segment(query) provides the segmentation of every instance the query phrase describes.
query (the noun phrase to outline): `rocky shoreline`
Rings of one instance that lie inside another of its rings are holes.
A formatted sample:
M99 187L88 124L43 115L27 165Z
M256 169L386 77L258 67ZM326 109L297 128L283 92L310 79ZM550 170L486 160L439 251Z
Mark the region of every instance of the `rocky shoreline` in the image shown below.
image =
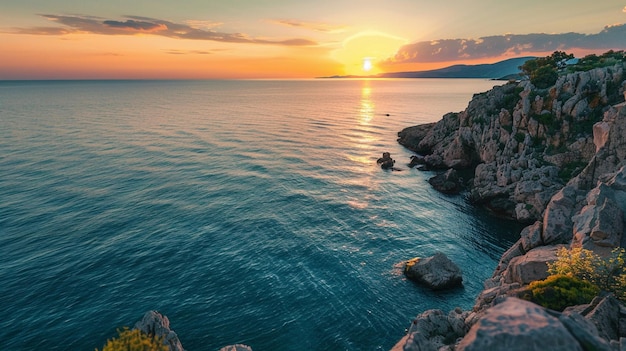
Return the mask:
M623 233L626 219L626 58L613 65L561 75L551 87L539 89L529 81L511 82L474 96L465 111L446 114L439 122L406 128L399 133L399 143L418 153L411 159L411 166L441 172L429 182L440 191L452 193L465 192L471 201L491 209L494 213L528 224L520 233L520 239L503 254L491 278L487 280L472 309L467 312L459 308L451 311L429 310L418 315L408 327L406 334L391 351L548 350L626 350L626 306L612 294L602 293L586 304L570 306L559 312L538 305L520 298L527 284L548 278L548 263L556 261L559 248L583 248L605 257L615 248L626 248L626 237ZM171 350L184 350L175 332L169 329L169 320L157 312L151 311L134 327L152 335L162 336ZM456 286L463 280L451 269L450 280L443 283L438 275L430 276L433 288ZM415 272L418 281L424 281L420 265L436 260L415 260L406 268ZM383 169L393 169L394 161L388 153L378 161ZM247 345L229 345L219 351L251 351Z
M555 350L626 350L626 307L611 294L599 296L589 304L569 307L562 312L557 312L518 298L520 288L548 276L547 264L556 260L556 251L561 247L587 249L605 257L615 248L626 247L626 238L623 234L626 210L626 67L623 61L610 66L560 76L554 85L545 89L538 89L529 81L511 82L475 96L463 112L447 114L437 123L406 128L399 133L399 143L419 154L410 161L425 169L441 171L468 170L474 175L469 182L456 182L465 189L470 200L499 214L528 224L520 234L520 238L502 257L471 311L456 310L449 312L431 310L418 315L411 325L406 336L395 345L393 350Z

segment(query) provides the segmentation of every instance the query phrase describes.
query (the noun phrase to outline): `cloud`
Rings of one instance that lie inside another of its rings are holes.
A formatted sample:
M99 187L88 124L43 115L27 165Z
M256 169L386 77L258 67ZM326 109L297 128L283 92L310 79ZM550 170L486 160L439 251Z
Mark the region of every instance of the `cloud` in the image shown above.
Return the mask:
M191 54L196 55L210 55L215 53L213 51L195 50L179 50L174 49L165 51L167 54L176 55L187 55Z
M385 61L386 64L403 63L447 62L452 61L478 59L497 57L508 55L512 56L527 53L552 52L557 50L564 51L574 49L626 49L626 24L617 24L619 25L606 26L603 30L596 34L565 33L559 34L528 34L516 35L512 34L484 37L477 39L448 39L433 41L425 41L408 44L400 48L395 55Z
M347 27L343 26L320 23L306 22L294 20L272 20L271 23L277 24L290 27L301 28L321 32L334 34L335 33L341 33L346 31Z
M52 35L64 35L76 33L87 33L105 35L124 35L149 34L179 39L200 40L234 43L244 43L295 46L314 46L318 44L310 39L296 38L277 40L255 38L239 33L228 33L216 31L209 29L219 24L207 22L196 22L197 26L192 22L180 23L140 16L123 16L124 20L114 20L91 16L77 15L60 15L42 14L41 16L61 25L63 27L40 27L18 28L12 33L17 34Z

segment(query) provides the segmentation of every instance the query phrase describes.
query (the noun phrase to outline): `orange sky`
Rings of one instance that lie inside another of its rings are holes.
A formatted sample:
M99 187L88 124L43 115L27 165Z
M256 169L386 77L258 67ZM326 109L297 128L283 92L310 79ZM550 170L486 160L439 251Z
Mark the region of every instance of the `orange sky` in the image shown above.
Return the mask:
M282 1L264 2L245 0L209 4L205 1L154 1L149 7L119 1L75 3L71 1L24 0L7 6L1 13L0 40L0 79L123 79L300 78L348 74L363 75L385 72L433 69L457 63L486 63L529 54L546 55L557 49L581 55L587 53L626 49L626 9L621 1L608 0L600 4L574 0L550 2L527 1L524 8L492 0L475 1L470 6L461 0L439 5L424 1L392 0L384 3L377 1L320 1L312 3ZM497 16L515 12L516 16Z

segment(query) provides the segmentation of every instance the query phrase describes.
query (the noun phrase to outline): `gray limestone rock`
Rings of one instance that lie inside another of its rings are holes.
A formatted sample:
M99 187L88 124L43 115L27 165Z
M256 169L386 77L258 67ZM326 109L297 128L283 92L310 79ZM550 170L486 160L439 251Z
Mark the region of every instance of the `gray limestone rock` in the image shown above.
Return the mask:
M144 315L142 319L135 324L134 329L138 329L147 334L162 337L164 338L164 344L168 346L171 351L184 351L183 347L176 333L170 329L170 323L167 317L156 311L147 311Z
M619 324L620 314L620 302L612 295L608 295L600 301L594 309L585 316L590 321L596 326L600 336L606 340L618 340L620 337L620 328Z
M496 350L519 351L540 350L565 351L582 351L583 349L578 342L570 333L566 327L555 317L547 313L545 309L530 302L514 298L506 298L503 302L489 309L481 319L475 324L461 341L456 348L457 351L475 351Z
M230 345L222 347L219 351L252 351L252 348L249 346L241 344L237 344L233 345Z
M608 341L600 337L597 329L595 325L578 313L573 313L567 314L563 313L558 317L561 322L578 341L584 350L611 351L612 349Z
M408 278L424 285L434 290L439 290L457 287L462 285L462 276L460 268L443 253L439 252L433 256L423 259L416 258L407 262L404 272Z
M450 194L455 194L459 193L462 189L462 179L458 175L458 173L452 168L431 178L428 181L434 189L443 193Z
M531 225L524 228L520 233L522 249L526 252L530 251L534 248L544 245L542 237L543 224L541 221L537 221Z
M555 246L543 246L535 248L531 250L523 256L516 257L511 260L508 266L507 270L504 274L504 282L509 283L516 282L522 284L527 284L533 281L542 280L548 277L547 267L547 263L556 261L556 251L563 246L557 245Z

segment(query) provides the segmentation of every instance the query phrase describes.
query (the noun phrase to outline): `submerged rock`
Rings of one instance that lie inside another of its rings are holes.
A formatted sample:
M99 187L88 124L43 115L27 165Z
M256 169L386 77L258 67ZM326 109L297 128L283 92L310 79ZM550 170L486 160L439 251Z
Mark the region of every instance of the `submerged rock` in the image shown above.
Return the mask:
M443 253L438 252L433 256L424 259L416 258L407 261L405 266L404 273L408 278L426 286L434 290L439 290L452 288L462 286L462 274L460 268Z

